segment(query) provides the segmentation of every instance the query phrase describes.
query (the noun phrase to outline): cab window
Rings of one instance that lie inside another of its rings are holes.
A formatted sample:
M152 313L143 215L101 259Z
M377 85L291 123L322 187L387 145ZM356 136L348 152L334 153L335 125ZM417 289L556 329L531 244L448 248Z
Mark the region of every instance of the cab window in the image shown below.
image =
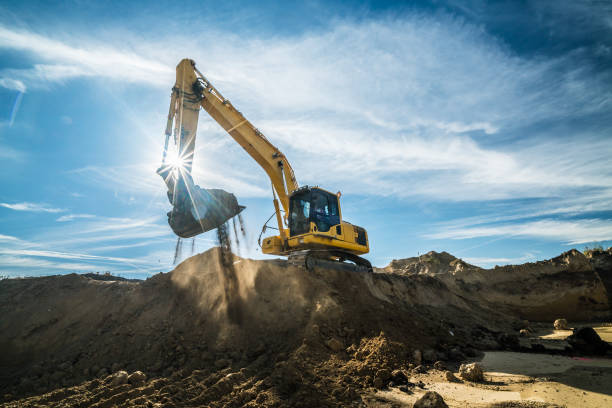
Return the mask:
M290 236L303 234L309 232L310 228L311 202L311 195L309 191L293 195L290 200L290 211L289 222Z
M338 209L338 200L337 196L324 191L314 189L316 190L312 190L311 207L311 219L316 224L318 231L327 232L331 227L340 223L340 219Z

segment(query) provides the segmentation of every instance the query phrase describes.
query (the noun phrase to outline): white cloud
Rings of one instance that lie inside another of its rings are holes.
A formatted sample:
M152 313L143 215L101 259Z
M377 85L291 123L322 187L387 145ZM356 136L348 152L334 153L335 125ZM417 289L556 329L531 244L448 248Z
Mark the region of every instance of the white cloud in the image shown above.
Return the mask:
M17 211L38 212L57 213L65 211L64 209L54 208L47 205L48 204L40 203L20 202L22 203L16 203L12 204L8 203L0 203L0 206L13 210Z
M15 237L6 235L0 234L0 241L4 241L17 242L19 241L19 239Z
M557 220L546 219L542 220L500 225L466 227L453 229L451 228L427 235L426 237L432 239L466 239L486 237L526 237L565 242L569 245L612 240L612 220L598 219L564 220Z
M32 68L5 70L5 74L12 78L21 77L12 81L26 80L32 85L41 85L36 81L61 81L76 77L88 76L101 77L133 82L165 84L170 82L173 74L172 65L164 65L153 59L145 58L127 50L122 51L105 45L83 44L79 46L72 46L67 43L34 33L0 26L0 47L31 53L44 62L35 64Z
M24 83L22 81L9 78L0 78L0 87L3 87L10 90L15 90L22 93L26 92L26 87Z
M148 263L147 261L117 257L101 256L77 253L69 253L45 250L11 249L0 249L0 254L5 255L13 255L33 257L51 258L58 259L83 260L87 260L104 261L125 263L129 264Z
M15 268L15 267L28 269L28 276L32 273L33 268L52 269L57 269L71 271L78 271L83 272L100 270L100 267L94 265L79 263L57 262L41 259L27 257L13 256L5 256L0 257L0 268L6 267Z
M89 214L67 214L69 215L64 215L60 217L55 221L60 222L65 222L72 221L76 219L93 218L95 218L95 215Z

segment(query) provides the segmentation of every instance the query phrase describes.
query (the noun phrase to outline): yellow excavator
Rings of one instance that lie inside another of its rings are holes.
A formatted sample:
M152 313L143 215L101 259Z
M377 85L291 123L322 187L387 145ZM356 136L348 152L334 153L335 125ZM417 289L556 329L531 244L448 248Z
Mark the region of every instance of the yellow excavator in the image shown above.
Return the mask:
M168 214L168 222L174 232L180 237L188 238L219 227L244 209L233 194L217 189L204 189L195 185L191 176L197 128L200 108L204 109L265 171L271 181L274 208L275 212L268 221L275 215L279 234L258 240L264 254L287 256L290 263L311 269L319 265L346 267L360 271L373 271L369 261L359 256L369 252L368 236L366 230L343 220L339 201L340 193L335 194L318 187L299 186L291 166L285 156L226 99L196 67L194 61L185 58L176 67L176 83L172 89L170 106L165 134L165 141L162 165L157 172L164 180L168 188L167 196L173 207ZM169 147L174 151L174 157L168 157ZM265 223L262 233L269 227ZM169 146L171 136L174 144Z

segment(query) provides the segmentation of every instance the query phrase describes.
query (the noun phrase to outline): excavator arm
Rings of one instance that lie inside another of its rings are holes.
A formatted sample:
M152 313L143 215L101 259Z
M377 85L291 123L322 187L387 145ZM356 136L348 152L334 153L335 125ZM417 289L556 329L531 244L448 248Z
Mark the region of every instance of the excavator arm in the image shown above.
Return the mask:
M201 191L194 184L191 176L200 106L264 169L270 179L275 194L274 202L279 230L283 239L288 235L280 211L280 205L287 215L289 211L289 196L299 187L292 168L285 156L226 99L195 67L195 63L189 59L183 59L178 65L176 71L176 82L173 88L166 130L166 143L164 151L164 164L166 159L169 138L173 135L179 163L172 176L172 166L163 165L158 172L164 179L168 187L170 200L176 210L172 216L169 212L169 221L172 227L172 217L181 218L181 214L185 212L195 213L194 220L200 224L205 223L200 232L215 228L226 220L225 215L231 215L232 211L213 217L215 222L210 223L211 216L224 209L220 208L211 212L209 208L210 204L199 205L198 200L193 191ZM184 208L177 208L177 199L182 196L191 201L181 202ZM237 205L229 205L234 210L243 209ZM189 230L198 230L198 225L193 225ZM221 201L233 201L224 196Z

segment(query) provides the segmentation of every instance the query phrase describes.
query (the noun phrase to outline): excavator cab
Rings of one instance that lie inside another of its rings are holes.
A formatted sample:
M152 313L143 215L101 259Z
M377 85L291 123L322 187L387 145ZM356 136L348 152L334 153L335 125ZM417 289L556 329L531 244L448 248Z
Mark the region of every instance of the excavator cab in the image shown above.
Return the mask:
M313 230L327 233L332 226L339 225L341 219L339 209L338 200L338 196L316 187L311 188L305 187L296 191L290 198L289 228L291 237L311 232L311 223L314 224Z

